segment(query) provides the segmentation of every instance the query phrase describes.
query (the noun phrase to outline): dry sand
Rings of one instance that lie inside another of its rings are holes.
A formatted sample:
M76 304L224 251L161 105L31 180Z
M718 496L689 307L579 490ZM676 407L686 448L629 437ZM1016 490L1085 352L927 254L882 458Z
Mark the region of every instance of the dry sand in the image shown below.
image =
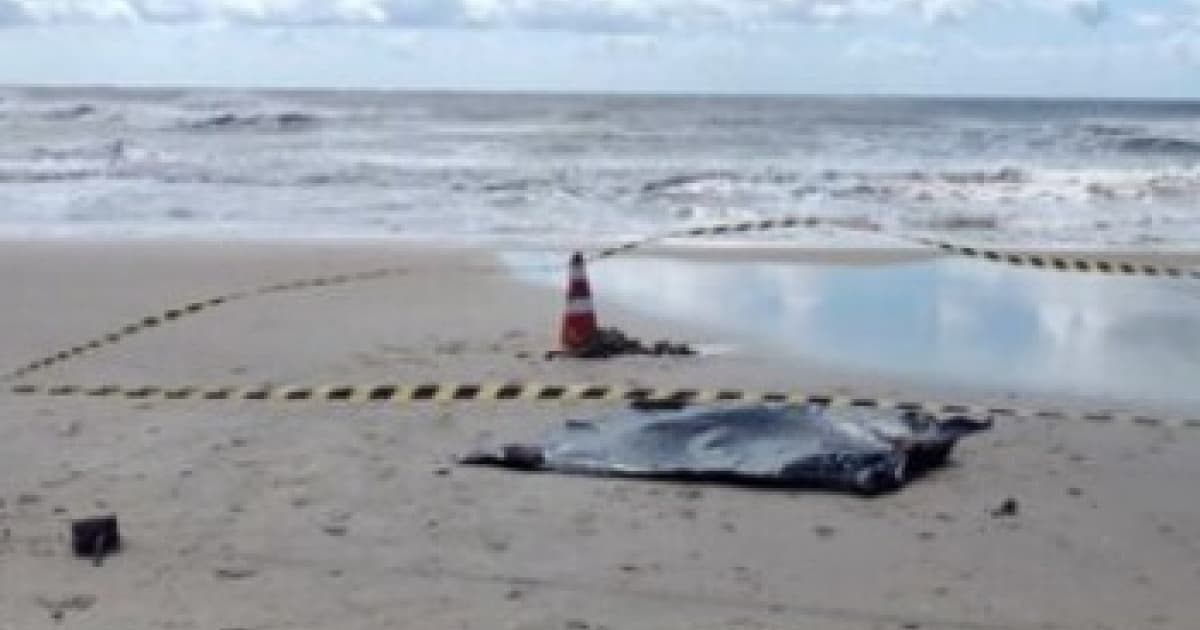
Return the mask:
M0 630L46 628L610 628L1004 628L1195 628L1200 621L1200 512L1192 482L1200 473L1200 436L1194 430L1012 419L961 446L954 466L894 495L871 500L815 492L779 492L529 475L452 467L452 458L487 435L527 439L565 416L593 410L516 404L455 406L343 406L25 398L0 393ZM410 265L413 274L234 302L35 374L37 382L120 383L368 383L519 378L546 381L829 388L841 384L885 394L911 385L748 353L691 360L633 359L601 363L546 363L536 358L552 340L562 296L497 274L454 271L463 264L491 265L488 254L370 243L48 243L7 243L0 258L2 370L192 299L294 277L383 266ZM99 569L70 556L65 542L69 518L117 511L130 545ZM706 338L708 334L605 307L605 316L646 337ZM1021 505L1015 517L993 518L989 511L1011 496ZM932 395L955 396L932 385L910 384Z

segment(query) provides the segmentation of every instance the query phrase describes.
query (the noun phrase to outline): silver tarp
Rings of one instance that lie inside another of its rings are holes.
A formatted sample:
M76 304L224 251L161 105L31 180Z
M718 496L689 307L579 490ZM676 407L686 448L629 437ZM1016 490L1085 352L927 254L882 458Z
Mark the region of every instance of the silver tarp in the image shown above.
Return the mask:
M721 408L704 407L650 412L632 410L593 420L571 420L533 444L512 444L467 455L460 463L581 474L706 481L789 487L817 487L875 493L897 489L922 472L943 464L957 441L965 435L988 428L990 424L963 417L940 421L912 413L872 409L827 409L815 407L757 405Z

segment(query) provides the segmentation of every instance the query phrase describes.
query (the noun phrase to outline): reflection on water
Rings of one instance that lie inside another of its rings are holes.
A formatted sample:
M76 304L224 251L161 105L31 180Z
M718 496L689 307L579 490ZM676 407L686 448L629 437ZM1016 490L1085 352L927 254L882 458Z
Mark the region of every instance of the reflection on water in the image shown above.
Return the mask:
M593 288L603 300L616 300L657 315L686 318L829 363L964 384L1027 391L1054 391L1179 403L1200 402L1200 287L1175 281L1033 271L962 260L944 260L896 265L832 267L770 263L723 263L648 259L617 259L590 266ZM514 254L507 259L515 265L559 259L530 254ZM562 278L542 275L535 279L560 283Z

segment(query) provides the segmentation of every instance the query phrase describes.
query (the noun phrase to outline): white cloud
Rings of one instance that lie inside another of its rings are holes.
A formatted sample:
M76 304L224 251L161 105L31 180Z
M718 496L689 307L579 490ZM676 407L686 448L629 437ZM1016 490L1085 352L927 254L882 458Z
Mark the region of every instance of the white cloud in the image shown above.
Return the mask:
M1169 25L1170 21L1167 14L1159 12L1144 11L1132 14L1130 17L1131 22L1138 27L1150 30L1155 30L1163 28Z
M1109 14L1104 0L0 0L0 23L107 22L222 22L264 25L318 25L327 24L425 26L501 26L609 32L630 32L691 26L750 27L760 25L871 19L895 16L917 17L930 22L953 22L965 20L985 8L1030 7L1066 11L1087 24L1097 24Z

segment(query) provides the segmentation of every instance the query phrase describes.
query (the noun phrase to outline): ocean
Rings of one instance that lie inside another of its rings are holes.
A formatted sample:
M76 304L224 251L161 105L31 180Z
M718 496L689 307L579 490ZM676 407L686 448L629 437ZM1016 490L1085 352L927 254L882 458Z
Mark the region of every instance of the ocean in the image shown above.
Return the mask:
M0 236L21 236L374 237L532 242L611 240L645 235L680 226L796 214L826 217L841 228L744 238L793 238L807 243L875 245L895 235L932 234L961 241L1022 245L1110 247L1196 247L1200 239L1200 102L792 97L720 97L361 92L267 92L218 90L0 87Z

